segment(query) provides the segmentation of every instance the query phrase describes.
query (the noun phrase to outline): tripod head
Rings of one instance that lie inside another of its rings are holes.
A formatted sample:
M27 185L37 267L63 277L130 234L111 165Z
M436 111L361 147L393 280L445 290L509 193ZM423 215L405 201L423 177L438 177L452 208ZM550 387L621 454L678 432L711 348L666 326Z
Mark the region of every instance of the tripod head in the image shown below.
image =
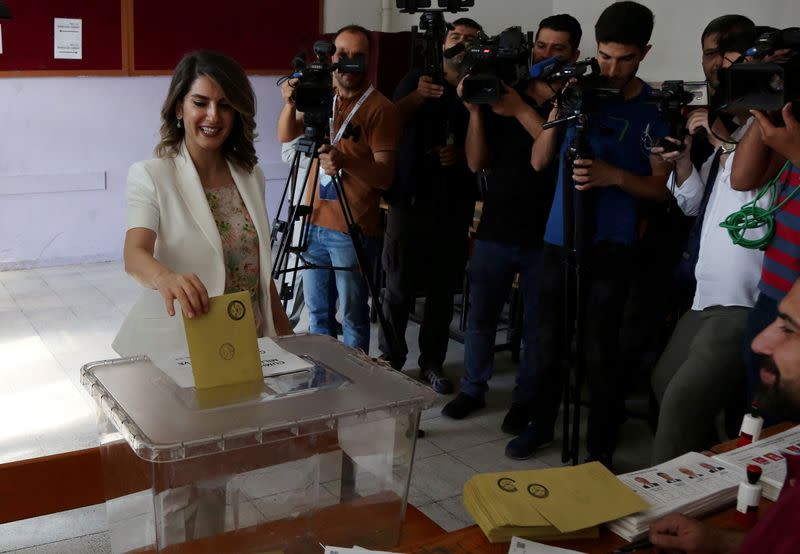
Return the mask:
M444 57L451 58L463 51L463 46L458 50L452 52L444 53L443 48L448 32L452 27L445 21L444 16L445 12L456 13L466 11L468 7L474 6L474 0L439 0L439 9L431 9L431 0L397 0L397 6L401 13L413 14L419 12L421 13L418 29L423 31L422 37L418 38L417 27L412 27L412 34L415 38L415 43L421 46L424 74L430 76L435 84L444 84Z
M546 123L542 126L543 130L559 127L569 126L575 129L575 133L569 143L567 149L567 155L570 162L579 159L594 159L594 154L588 136L588 130L590 119L588 114L578 110L561 118Z

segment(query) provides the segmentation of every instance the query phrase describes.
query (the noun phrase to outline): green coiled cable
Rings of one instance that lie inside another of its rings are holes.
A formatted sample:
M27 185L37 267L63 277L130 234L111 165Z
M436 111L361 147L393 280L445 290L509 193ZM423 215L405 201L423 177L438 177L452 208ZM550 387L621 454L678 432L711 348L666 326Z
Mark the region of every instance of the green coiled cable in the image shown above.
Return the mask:
M771 241L775 232L775 219L774 215L800 191L800 187L795 187L780 204L775 205L780 192L779 179L791 164L788 160L782 168L759 192L756 198L742 206L741 209L729 215L719 226L726 229L734 245L738 245L750 249L764 249ZM766 232L760 239L745 239L745 233L751 229L756 229L766 227ZM769 208L762 208L757 204L767 193L771 194Z

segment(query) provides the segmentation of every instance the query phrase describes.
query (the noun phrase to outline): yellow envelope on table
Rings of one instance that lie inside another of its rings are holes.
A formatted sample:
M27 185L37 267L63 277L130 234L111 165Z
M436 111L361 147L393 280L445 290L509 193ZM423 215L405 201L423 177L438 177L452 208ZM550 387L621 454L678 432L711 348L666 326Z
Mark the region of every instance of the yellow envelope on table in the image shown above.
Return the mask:
M250 294L244 291L210 298L210 308L208 313L194 318L184 318L184 325L195 383L197 390L228 385L234 385L248 383L261 383L263 379L254 318Z

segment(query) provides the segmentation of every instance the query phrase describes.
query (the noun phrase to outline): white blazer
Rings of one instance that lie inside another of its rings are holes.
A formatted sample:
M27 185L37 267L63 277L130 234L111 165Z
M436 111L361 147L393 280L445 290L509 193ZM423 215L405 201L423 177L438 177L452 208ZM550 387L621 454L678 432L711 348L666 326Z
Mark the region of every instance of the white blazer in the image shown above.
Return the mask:
M151 229L157 234L154 257L171 270L181 273L195 273L206 287L210 297L224 294L225 269L221 239L198 174L185 145L181 144L179 155L138 162L132 165L128 174L127 199L127 229L139 227ZM187 349L180 307L176 300L176 316L167 315L163 299L157 290L145 289L123 323L111 346L123 357L156 352L172 352ZM260 305L267 336L275 336L270 299L271 270L270 233L265 201L265 179L262 171L257 165L251 174L229 162L231 175L252 220L259 238L260 290Z

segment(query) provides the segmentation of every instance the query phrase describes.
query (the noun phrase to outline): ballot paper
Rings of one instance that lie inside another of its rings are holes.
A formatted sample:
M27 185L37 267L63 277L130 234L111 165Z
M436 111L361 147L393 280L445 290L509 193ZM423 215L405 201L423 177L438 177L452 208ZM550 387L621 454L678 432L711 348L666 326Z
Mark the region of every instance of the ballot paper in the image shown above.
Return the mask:
M697 517L730 504L735 500L739 482L744 479L744 470L726 462L697 453L691 452L656 466L621 475L618 478L649 503L652 507L641 512L611 522L608 526L610 530L629 541L638 540L645 537L652 522L670 513L680 513L692 517Z
M583 554L578 551L538 543L517 537L513 537L510 544L508 554Z
M258 339L258 345L262 372L264 377L295 372L314 367L312 362L286 351L270 338L264 337ZM166 354L154 353L150 355L151 361L168 376L181 388L190 388L195 386L191 362L188 351Z
M235 385L260 384L263 379L259 366L259 355L254 315L250 293L246 291L239 291L209 298L209 307L208 312L193 318L184 318L183 322L190 358L195 387L199 390Z

